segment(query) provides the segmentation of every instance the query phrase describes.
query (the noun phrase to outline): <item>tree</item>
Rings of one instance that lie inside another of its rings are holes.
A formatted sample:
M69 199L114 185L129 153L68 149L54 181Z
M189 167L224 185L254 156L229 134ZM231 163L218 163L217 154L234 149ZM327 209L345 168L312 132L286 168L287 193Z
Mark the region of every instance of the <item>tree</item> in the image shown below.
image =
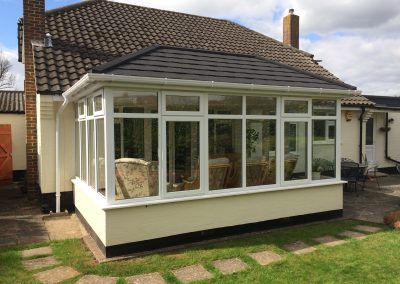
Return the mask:
M15 76L11 72L11 68L12 66L9 60L7 59L2 51L0 51L0 89L10 88L14 86L15 80Z

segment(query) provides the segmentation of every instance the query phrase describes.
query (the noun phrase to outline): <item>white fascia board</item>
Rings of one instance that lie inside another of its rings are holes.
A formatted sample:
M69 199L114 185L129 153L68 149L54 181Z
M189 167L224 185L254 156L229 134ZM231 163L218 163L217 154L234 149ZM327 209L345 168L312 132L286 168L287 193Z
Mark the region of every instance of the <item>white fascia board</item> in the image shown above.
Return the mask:
M295 87L285 86L263 85L231 83L208 81L186 80L176 79L145 77L129 76L106 74L89 73L85 75L75 84L63 94L64 98L68 98L69 101L77 100L77 96L82 97L82 91L87 91L88 88L95 89L89 86L96 83L97 87L106 86L117 86L125 84L144 84L161 87L192 87L217 90L220 89L230 89L258 91L266 91L280 93L287 95L291 95L295 96L297 94L304 96L304 94L308 94L311 96L317 96L323 94L331 97L340 98L348 97L354 94L359 94L362 92L355 90L340 90L334 89L312 88Z

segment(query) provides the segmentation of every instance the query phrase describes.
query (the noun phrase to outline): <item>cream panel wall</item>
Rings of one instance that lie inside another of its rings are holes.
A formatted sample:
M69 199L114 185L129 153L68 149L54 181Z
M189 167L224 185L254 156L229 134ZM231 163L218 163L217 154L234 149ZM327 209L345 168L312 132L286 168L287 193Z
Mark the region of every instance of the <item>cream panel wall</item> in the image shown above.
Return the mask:
M358 162L359 158L359 129L360 129L359 125L359 121L360 111L348 110L343 109L341 115L341 157L349 158L353 160ZM350 114L352 118L348 121L346 121L346 116L348 119Z
M62 102L55 102L52 96L37 95L37 111L38 121L37 125L38 147L38 157L39 179L39 183L42 193L50 193L55 192L56 188L56 161L55 163L56 155L55 132L56 123L55 120L57 111ZM60 148L61 169L60 173L61 177L61 191L72 191L72 185L71 180L74 176L75 168L74 158L75 160L74 143L74 110L72 104L65 109L61 116L60 125L60 139L61 143Z
M74 202L75 206L79 211L93 230L105 246L106 242L106 212L98 206L93 197L88 195L79 185L77 182L74 186ZM131 216L131 220L135 218L135 216ZM131 226L128 223L127 226Z
M114 245L132 242L209 229L243 224L319 212L343 209L342 184L328 186L276 191L252 194L179 202L125 208L121 209L110 209L106 211L106 246ZM93 221L89 220L84 216L91 226ZM77 199L81 203L78 195Z
M390 157L398 161L400 161L400 112L390 112L389 115L389 119L393 117L394 122L388 125L392 128L389 132L389 136L388 142L389 140L388 147L388 153Z
M26 170L26 131L25 114L5 114L1 113L0 116L0 124L11 124L12 146L12 152L13 170Z

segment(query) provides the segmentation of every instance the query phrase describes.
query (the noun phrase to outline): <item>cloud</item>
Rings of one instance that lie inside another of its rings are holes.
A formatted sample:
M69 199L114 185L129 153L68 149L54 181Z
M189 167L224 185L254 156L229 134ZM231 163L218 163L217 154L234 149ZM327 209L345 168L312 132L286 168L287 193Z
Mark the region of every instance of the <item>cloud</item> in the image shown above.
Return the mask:
M18 61L18 50L16 49L12 49L6 48L1 42L0 44L0 51L4 53L3 54L10 62L12 66L11 72L15 75L15 84L14 89L17 90L23 90L24 88L24 65L19 62Z

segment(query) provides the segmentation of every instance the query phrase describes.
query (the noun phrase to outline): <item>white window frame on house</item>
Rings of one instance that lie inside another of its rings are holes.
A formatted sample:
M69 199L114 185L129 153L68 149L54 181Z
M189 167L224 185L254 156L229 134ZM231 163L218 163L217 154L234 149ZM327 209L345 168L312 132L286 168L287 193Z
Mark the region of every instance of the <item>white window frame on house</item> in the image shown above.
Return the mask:
M336 116L312 116L312 99L305 97L283 97L279 95L254 93L209 93L153 90L145 89L105 88L102 97L102 111L94 112L93 116L79 116L76 121L80 122L85 121L86 128L90 119L104 118L105 150L105 178L106 186L105 199L107 205L146 204L161 200L176 200L187 198L195 198L214 197L233 194L246 194L254 192L272 191L293 188L300 186L322 184L340 180L339 162L340 116L340 100L335 98L327 98L337 102L336 109ZM115 200L115 167L114 118L145 118L158 119L158 161L159 191L157 196L153 196L119 200ZM166 186L166 125L167 121L198 121L200 125L200 189L166 193ZM208 125L209 119L240 119L242 123L242 134L241 173L242 187L221 189L211 191L208 187L209 173ZM247 187L246 182L246 164L247 160L246 137L247 120L275 120L275 184L251 186ZM312 124L313 119L330 120L336 120L336 177L323 180L312 180L312 145L313 141ZM284 123L290 121L302 121L307 122L307 179L284 181L284 150L282 146L284 139L284 133L283 129ZM124 91L133 92L149 92L157 94L157 107L158 113L114 113L114 98ZM242 100L242 113L233 115L229 114L208 114L208 95L240 96ZM270 97L276 99L276 110L275 115L246 115L246 102L248 96L255 97ZM199 97L199 111L166 111L166 95L183 96L194 96ZM308 113L284 113L284 102L289 101L307 101ZM87 180L89 177L89 162L88 131L86 131L86 158ZM79 101L84 103L86 115L88 98L98 96L100 92L96 92L91 95ZM95 133L92 137L96 137L96 122L94 127ZM98 184L96 172L95 176L97 189ZM81 137L79 137L79 149L81 145ZM97 151L95 147L95 157L97 157ZM97 161L95 169L97 171ZM79 152L81 157L81 148Z

